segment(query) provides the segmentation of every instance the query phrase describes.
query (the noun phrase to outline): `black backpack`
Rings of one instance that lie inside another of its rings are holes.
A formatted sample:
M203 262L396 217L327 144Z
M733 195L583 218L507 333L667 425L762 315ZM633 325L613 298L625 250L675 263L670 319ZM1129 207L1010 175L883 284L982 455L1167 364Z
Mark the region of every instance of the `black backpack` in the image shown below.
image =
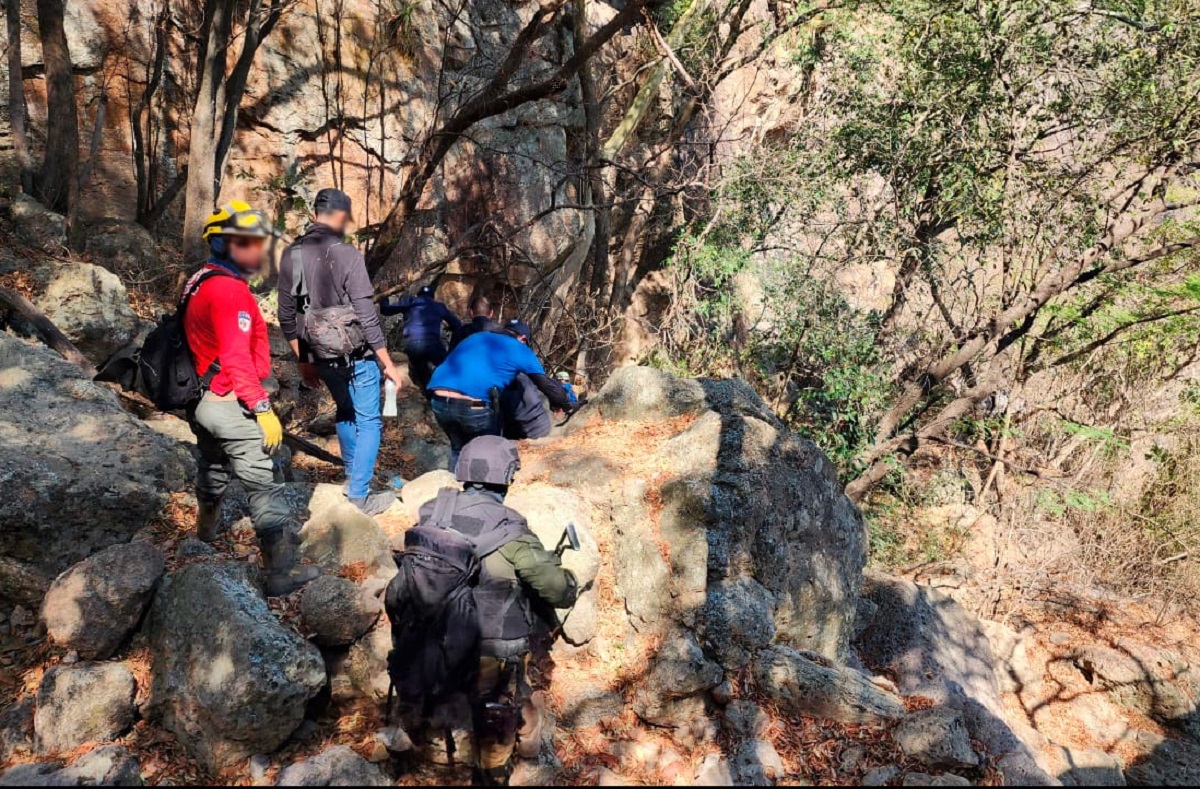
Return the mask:
M203 377L197 374L193 358L184 330L184 321L187 305L204 282L215 276L227 276L220 271L209 269L201 272L189 281L175 314L162 315L157 326L147 336L137 356L137 362L142 391L150 398L158 409L165 411L184 409L198 401L220 368L219 362L214 362Z
M384 601L392 630L392 650L387 661L391 686L403 701L414 702L424 700L427 704L470 689L478 666L481 635L479 613L474 594L481 578L483 560L523 533L526 529L496 529L475 542L451 527L459 492L448 488L439 492L432 515L405 534L405 548L395 556L399 571L389 584Z

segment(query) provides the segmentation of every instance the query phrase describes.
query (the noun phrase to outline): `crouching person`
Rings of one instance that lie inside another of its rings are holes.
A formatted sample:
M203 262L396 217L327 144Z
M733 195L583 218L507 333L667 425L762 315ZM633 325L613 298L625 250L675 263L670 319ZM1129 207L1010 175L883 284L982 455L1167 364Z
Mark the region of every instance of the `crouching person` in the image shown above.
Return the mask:
M246 280L258 272L265 257L265 242L272 232L264 214L237 200L213 213L206 222L204 236L210 247L210 260L188 281L181 304L184 334L205 391L201 398L188 412L188 420L195 435L200 456L197 483L199 539L211 541L217 537L221 501L232 476L240 480L248 493L250 513L262 552L269 596L291 593L320 574L316 568L297 565L297 543L283 485L276 482L270 454L283 442L283 429L262 382L271 377L270 352L266 325Z
M572 607L578 592L576 579L531 531L524 517L503 502L520 463L515 444L498 436L483 436L468 442L459 458L455 473L465 490L446 489L422 508L419 526L407 532L404 551L398 555L399 572L387 591L387 609L393 630L393 651L388 664L392 682L406 706L427 711L457 693L467 693L470 703L475 744L474 785L507 786L518 739L526 755L536 755L541 739L540 710L532 703L526 675L536 602L550 609Z

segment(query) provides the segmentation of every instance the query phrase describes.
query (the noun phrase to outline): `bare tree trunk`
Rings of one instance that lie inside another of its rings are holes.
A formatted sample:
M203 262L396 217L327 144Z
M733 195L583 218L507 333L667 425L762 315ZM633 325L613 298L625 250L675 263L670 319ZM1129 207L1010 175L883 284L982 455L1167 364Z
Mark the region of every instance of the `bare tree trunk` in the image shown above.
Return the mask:
M36 4L39 30L47 85L47 124L45 157L37 185L37 192L43 203L57 211L66 213L77 196L77 173L79 161L79 139L75 84L64 25L64 0L37 0Z
M9 77L9 102L10 124L15 156L19 170L19 185L22 192L31 193L33 189L33 159L29 144L27 128L27 115L23 81L20 10L20 0L7 0L6 11L6 22L8 42L7 62Z
M217 196L216 159L220 118L225 102L225 63L226 47L232 31L233 0L211 0L211 15L201 63L200 86L190 124L189 139L188 176L185 189L183 244L186 259L190 261L203 259L208 253L201 236L205 218L215 206Z

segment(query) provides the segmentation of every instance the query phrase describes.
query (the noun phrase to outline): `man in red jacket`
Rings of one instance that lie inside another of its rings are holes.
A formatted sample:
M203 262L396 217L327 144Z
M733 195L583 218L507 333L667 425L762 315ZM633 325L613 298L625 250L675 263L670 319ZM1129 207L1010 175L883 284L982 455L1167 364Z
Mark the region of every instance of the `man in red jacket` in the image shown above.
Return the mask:
M211 255L205 266L190 279L184 293L190 295L184 317L184 331L199 375L204 379L212 375L204 395L188 416L201 456L197 480L198 536L207 542L217 537L220 503L232 474L240 480L248 493L251 517L260 542L267 579L268 594L276 596L290 593L320 574L315 568L298 565L291 510L284 498L284 486L276 482L270 455L282 444L283 430L263 383L272 373L267 327L246 279L258 272L265 257L265 245L272 232L265 215L236 200L215 211L205 224L204 237L210 244Z

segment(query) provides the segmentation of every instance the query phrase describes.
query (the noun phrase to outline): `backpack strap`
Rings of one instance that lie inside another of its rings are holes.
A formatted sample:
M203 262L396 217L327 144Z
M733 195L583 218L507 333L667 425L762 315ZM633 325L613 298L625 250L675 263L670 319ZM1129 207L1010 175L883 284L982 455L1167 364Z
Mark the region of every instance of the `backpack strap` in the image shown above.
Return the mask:
M523 518L515 520L511 519L474 541L477 556L482 560L504 547L511 542L531 532Z

